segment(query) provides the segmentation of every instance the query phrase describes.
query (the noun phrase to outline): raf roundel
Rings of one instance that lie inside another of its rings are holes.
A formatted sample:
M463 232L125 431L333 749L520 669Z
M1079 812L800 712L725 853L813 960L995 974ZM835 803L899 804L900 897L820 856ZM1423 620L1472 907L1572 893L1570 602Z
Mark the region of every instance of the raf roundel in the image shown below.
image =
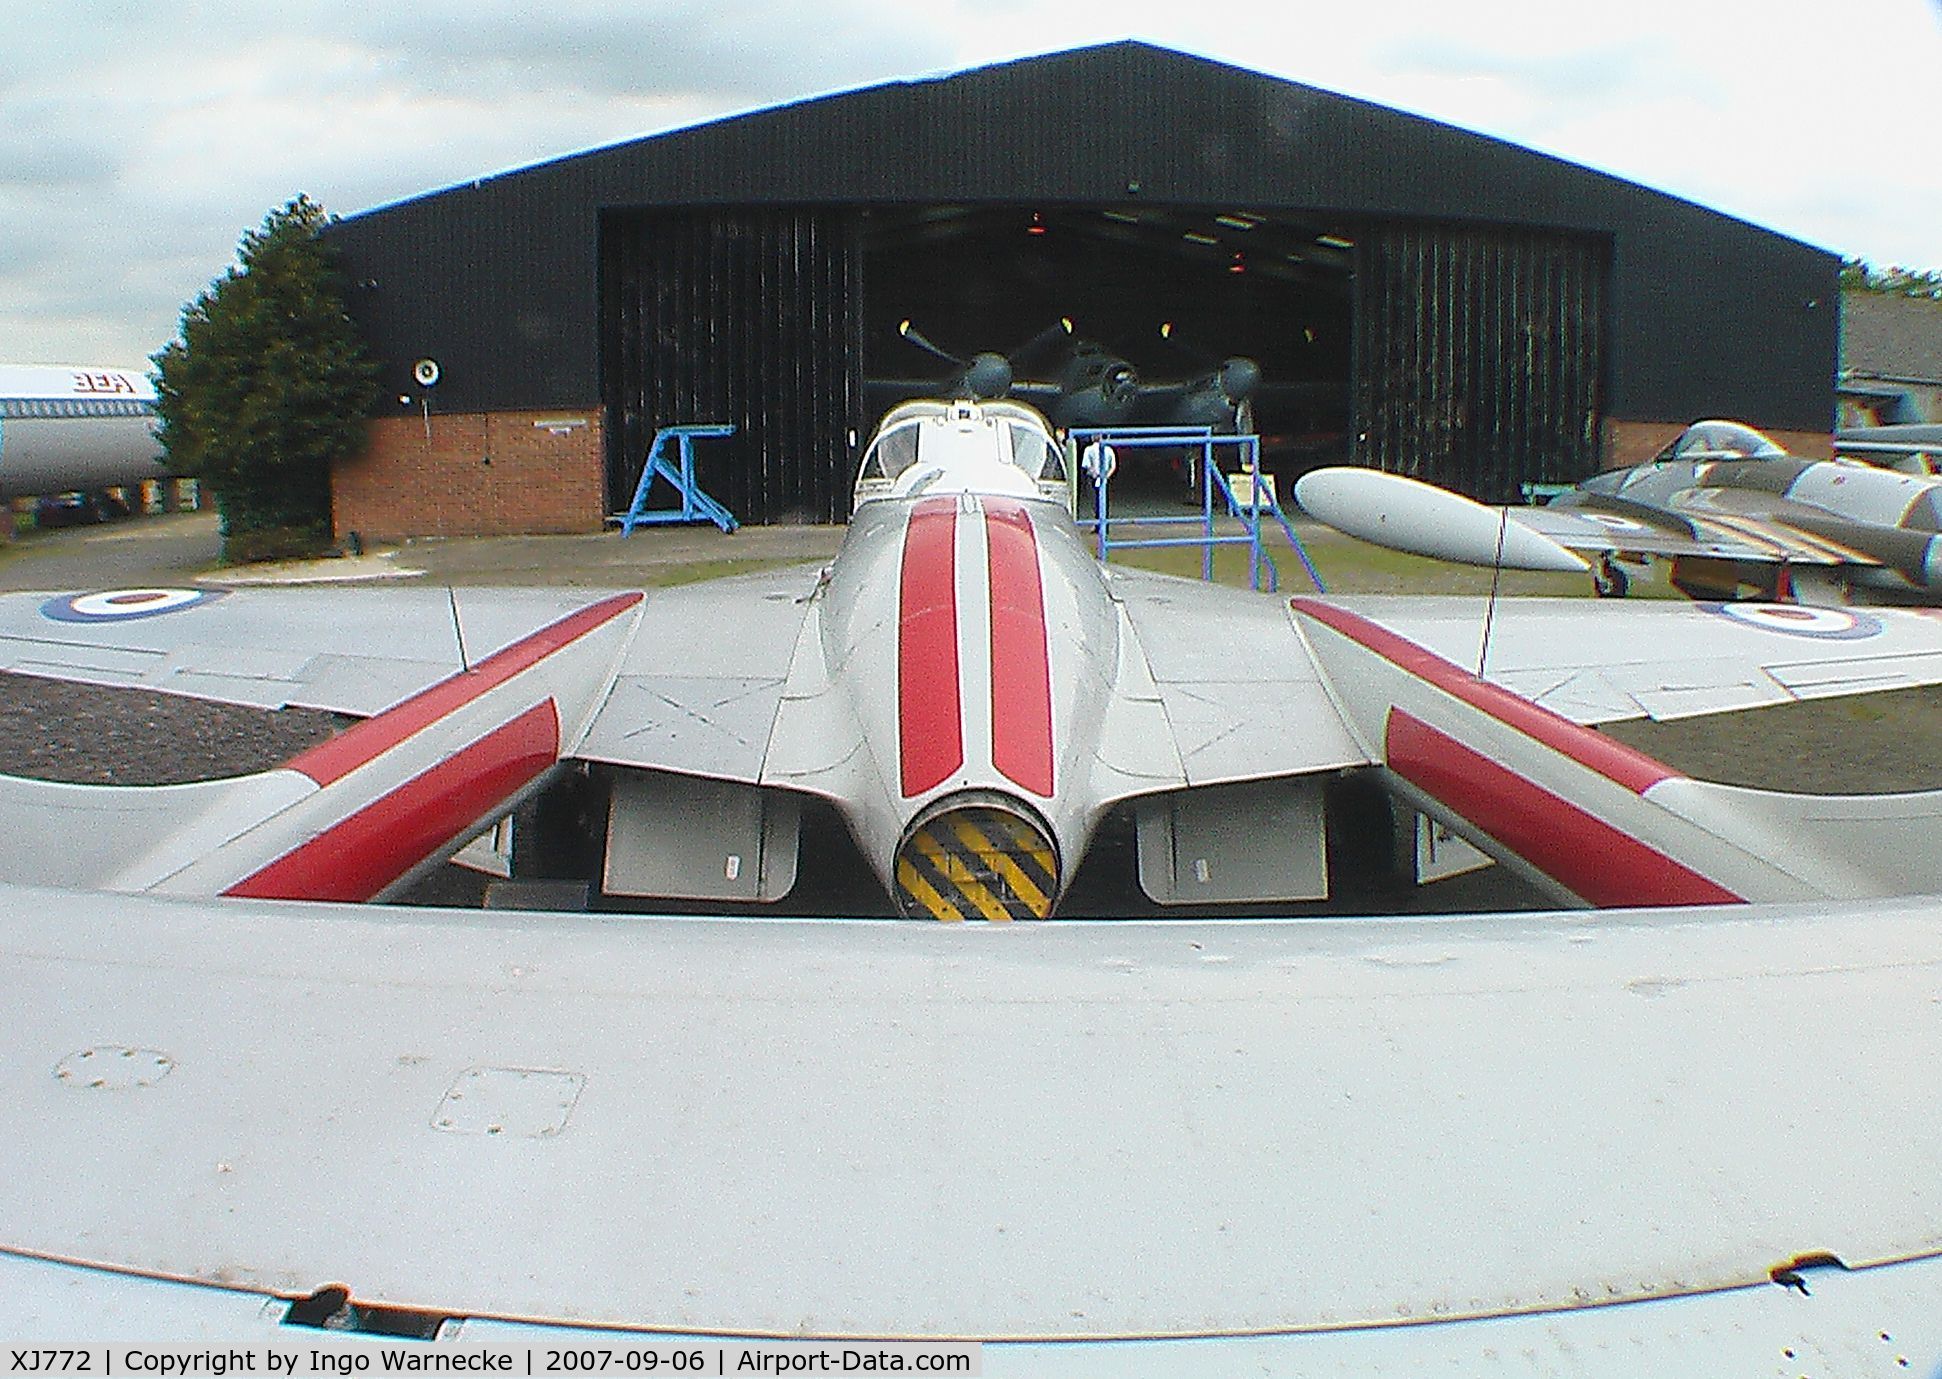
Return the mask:
M105 591L52 598L41 606L42 615L51 620L73 623L121 622L157 616L198 606L222 597L222 591L172 588L145 588Z
M1586 520L1614 531L1637 532L1649 530L1643 523L1627 518L1611 514L1595 512L1582 512L1575 514Z
M1876 636L1883 631L1883 623L1871 614L1850 609L1767 603L1707 603L1698 605L1703 610L1752 627L1793 635L1820 639L1853 640Z

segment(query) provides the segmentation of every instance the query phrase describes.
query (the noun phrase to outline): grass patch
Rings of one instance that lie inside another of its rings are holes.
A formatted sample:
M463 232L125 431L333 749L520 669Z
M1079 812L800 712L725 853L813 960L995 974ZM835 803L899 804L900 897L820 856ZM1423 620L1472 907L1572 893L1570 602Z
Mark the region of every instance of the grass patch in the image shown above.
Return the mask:
M698 561L690 564L650 567L639 572L641 583L653 587L671 587L810 563L800 559L732 558Z
M1369 544L1331 531L1302 532L1305 547L1330 594L1425 594L1488 595L1493 582L1490 569L1453 564ZM1591 574L1563 574L1507 570L1502 573L1498 593L1508 596L1592 597ZM1202 551L1191 546L1112 551L1111 563L1195 579L1202 577ZM1280 571L1281 592L1293 594L1313 591L1297 554L1281 539L1263 539L1263 551ZM1214 565L1216 582L1245 587L1248 582L1248 547L1240 545L1216 547ZM1660 573L1627 566L1634 598L1681 597L1664 583Z

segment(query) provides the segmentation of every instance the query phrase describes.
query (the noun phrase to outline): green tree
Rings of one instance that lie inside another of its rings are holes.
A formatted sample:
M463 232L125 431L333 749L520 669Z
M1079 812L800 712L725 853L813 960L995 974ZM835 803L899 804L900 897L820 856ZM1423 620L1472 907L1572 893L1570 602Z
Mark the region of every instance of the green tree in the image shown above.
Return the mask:
M1881 270L1859 259L1844 259L1841 271L1841 288L1850 291L1863 291L1889 295L1942 300L1942 271L1908 269L1895 264Z
M183 310L179 337L155 355L161 438L169 468L213 487L223 521L225 558L243 560L315 553L331 539L330 476L332 464L356 453L363 444L366 419L375 399L377 370L344 306L341 284L320 233L330 222L322 206L301 194L241 238L237 263Z

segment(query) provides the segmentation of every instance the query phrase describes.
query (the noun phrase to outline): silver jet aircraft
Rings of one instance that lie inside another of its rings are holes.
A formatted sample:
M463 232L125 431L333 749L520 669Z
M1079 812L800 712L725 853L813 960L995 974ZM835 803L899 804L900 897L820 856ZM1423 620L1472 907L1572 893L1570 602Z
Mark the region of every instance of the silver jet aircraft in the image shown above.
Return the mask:
M923 403L893 413L865 457L850 537L832 565L651 592L138 590L0 598L0 655L9 669L254 703L328 706L362 721L275 771L197 785L122 789L0 780L0 1091L13 1129L0 1182L0 1330L36 1342L239 1343L405 1349L412 1368L477 1368L473 1347L537 1347L536 1362L639 1372L745 1341L983 1340L985 1375L1934 1373L1942 1357L1942 1114L1925 1090L1942 1060L1942 904L1931 795L1815 800L1692 782L1584 727L1942 679L1942 620L1922 611L1541 602L1499 606L1487 648L1477 601L1280 599L1099 566L1084 552L1044 421L1016 403ZM604 883L616 892L784 897L808 799L837 809L872 871L912 914L1000 918L1053 912L1104 811L1132 802L1143 885L1165 901L1309 894L1325 883L1324 782L1371 773L1569 899L1653 909L1281 923L1184 919L988 925L403 909L341 903L384 895L563 769L611 774Z
M108 488L167 476L155 428L155 386L141 371L95 366L0 366L0 498Z
M1296 497L1310 515L1346 533L1393 549L1471 564L1557 571L1589 569L1583 554L1596 557L1598 592L1623 596L1630 581L1618 562L1670 561L1670 582L1693 598L1756 597L1821 604L1937 602L1942 586L1942 478L1885 470L1853 460L1815 461L1790 456L1761 433L1734 422L1704 421L1691 426L1647 464L1600 473L1543 506L1495 509L1406 477L1361 468L1333 467L1312 471L1296 483Z
M1684 715L1942 679L1942 622L1919 613L1726 605L1596 608L1569 600L1500 608L1485 648L1478 602L1282 599L1097 564L1069 515L1062 455L1041 415L1014 401L930 401L894 408L863 455L846 544L830 566L599 598L563 591L136 591L0 599L0 660L6 668L268 705L303 704L361 716L361 723L270 772L186 786L111 788L1 779L0 879L170 896L367 900L389 896L565 769L597 772L609 789L600 885L609 896L747 903L783 901L795 882L806 805L833 807L869 869L905 914L951 920L1041 918L1053 915L1110 810L1134 812L1139 885L1162 906L1318 900L1330 895L1328 792L1339 778L1363 774L1569 904L1615 905L1854 897L1942 889L1930 796L1848 801L1746 791L1690 780L1586 726L1627 717ZM134 846L93 846L110 829Z

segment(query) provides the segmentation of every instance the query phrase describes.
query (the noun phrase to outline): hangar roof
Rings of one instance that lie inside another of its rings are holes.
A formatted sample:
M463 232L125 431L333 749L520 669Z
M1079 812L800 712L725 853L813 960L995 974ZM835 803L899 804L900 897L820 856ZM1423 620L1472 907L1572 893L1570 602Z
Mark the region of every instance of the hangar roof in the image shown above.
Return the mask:
M947 200L1126 202L1278 207L1605 230L1613 228L1613 198L1644 198L1751 230L1742 222L1645 187L1504 141L1325 90L1138 41L1122 41L1007 62L940 77L898 81L736 115L575 154L428 194L419 202L511 182L544 182L604 205L923 203Z
M331 230L354 285L352 308L403 390L412 358L433 355L449 366L440 398L459 411L599 403L602 216L633 210L1028 206L1116 211L1147 204L1343 225L1359 241L1361 226L1474 228L1513 239L1531 229L1585 235L1610 269L1604 302L1604 416L1666 422L1727 413L1773 429L1825 428L1833 409L1839 260L1825 251L1655 190L1496 139L1355 99L1141 42L1120 42L814 98L568 156L351 216ZM1460 285L1430 282L1425 290L1456 294Z
M1843 297L1842 368L1859 376L1903 378L1942 382L1942 302L1923 298L1901 297L1869 292L1845 292Z

